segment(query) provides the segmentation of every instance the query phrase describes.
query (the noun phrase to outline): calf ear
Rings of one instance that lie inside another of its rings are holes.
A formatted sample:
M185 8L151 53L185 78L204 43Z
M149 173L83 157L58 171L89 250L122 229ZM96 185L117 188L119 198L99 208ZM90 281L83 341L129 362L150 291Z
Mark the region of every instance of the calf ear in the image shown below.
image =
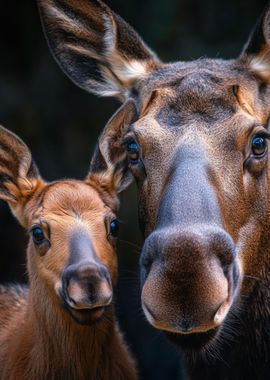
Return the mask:
M32 159L31 153L23 141L17 136L8 130L1 126L0 127L0 199L7 201L10 206L12 211L23 225L23 219L22 210L27 202L40 185L42 181L39 175L38 170Z
M37 0L46 37L53 54L63 70L78 86L90 92L103 96L115 96L123 100L129 97L137 82L160 64L155 55L145 44L135 31L120 17L101 1L97 0Z
M130 99L122 106L110 120L106 126L100 137L91 161L89 173L86 180L99 191L108 196L111 202L117 201L117 194L124 190L132 182L133 178L128 169L128 164L126 154L126 148L123 143L123 139L130 125L137 120L137 112L135 102Z
M270 82L270 6L268 5L265 9L254 28L244 49L241 55L241 60L247 65L248 69L256 75L261 79L266 82Z

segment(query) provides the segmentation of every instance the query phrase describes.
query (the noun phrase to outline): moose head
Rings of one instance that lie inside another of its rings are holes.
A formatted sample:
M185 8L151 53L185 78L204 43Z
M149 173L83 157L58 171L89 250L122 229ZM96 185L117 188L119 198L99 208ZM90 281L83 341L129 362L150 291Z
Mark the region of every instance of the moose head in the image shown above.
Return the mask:
M161 62L129 25L99 0L38 0L39 7L44 29L50 48L61 67L76 84L87 91L103 96L115 96L131 109L133 123L121 123L117 113L105 129L98 149L114 167L122 167L123 181L129 182L132 174L138 185L139 220L145 239L141 257L142 306L147 319L155 327L162 330L184 349L201 349L223 334L225 324L234 313L241 312L241 297L250 297L256 285L254 278L265 279L269 262L269 219L268 122L270 114L270 8L266 9L239 57L233 60L207 59L166 64Z
M61 314L62 310L66 310L71 318L78 323L87 325L97 321L105 314L112 314L112 305L113 287L117 279L117 259L115 251L119 225L115 215L118 207L118 201L117 194L126 186L122 182L123 175L120 168L115 170L110 163L104 160L105 153L96 152L92 162L90 171L84 180L65 179L49 183L42 179L34 162L30 151L24 142L15 134L0 126L0 198L8 203L14 215L29 234L29 242L27 254L27 262L30 281L30 301L35 305L40 305L40 300L44 299L44 307L34 307L40 320L43 320L44 313L50 315L52 305ZM130 120L129 106L117 114L123 124L126 117L129 124ZM99 166L102 159L103 169Z

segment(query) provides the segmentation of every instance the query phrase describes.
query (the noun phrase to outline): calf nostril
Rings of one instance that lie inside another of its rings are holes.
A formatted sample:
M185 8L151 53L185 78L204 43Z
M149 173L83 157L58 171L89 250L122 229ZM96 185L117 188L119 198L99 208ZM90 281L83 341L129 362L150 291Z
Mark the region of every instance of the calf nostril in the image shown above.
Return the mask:
M88 263L83 262L71 264L66 267L62 277L62 295L66 303L71 307L77 309L85 309L108 306L112 300L112 287L110 274L106 266L98 263Z
M76 306L79 304L85 303L89 300L86 298L88 298L86 293L84 289L79 282L72 280L70 280L67 286L67 296L69 301Z
M111 276L108 269L105 265L102 265L99 270L99 273L101 278L106 280L111 287L111 285L112 281Z

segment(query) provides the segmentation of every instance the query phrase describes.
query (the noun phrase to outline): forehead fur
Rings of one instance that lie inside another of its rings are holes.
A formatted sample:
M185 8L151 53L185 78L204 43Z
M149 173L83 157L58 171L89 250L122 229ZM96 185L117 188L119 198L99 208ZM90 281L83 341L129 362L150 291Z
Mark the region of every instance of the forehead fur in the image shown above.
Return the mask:
M39 204L38 208L47 211L58 214L65 213L63 214L74 213L78 213L78 214L89 211L105 210L106 207L99 194L94 188L81 181L69 180L50 183L41 192L35 202L35 204Z
M227 80L228 82L233 84L236 80L252 80L253 77L241 63L236 60L208 59L199 59L194 61L182 62L178 62L169 64L165 64L155 71L143 82L143 86L152 87L157 87L167 85L173 85L178 82L178 80L188 75L194 74L207 73L217 78Z
M244 66L240 61L230 61L207 59L201 59L196 61L167 64L157 70L140 85L140 105L142 113L146 106L149 115L149 107L158 109L157 119L161 122L166 121L170 115L170 124L174 124L178 125L196 121L200 121L210 123L220 122L232 116L239 108L243 108L243 103L248 102L249 111L253 110L259 119L264 119L266 94L265 93L265 88L259 84L257 79ZM235 93L236 88L241 90L241 105Z

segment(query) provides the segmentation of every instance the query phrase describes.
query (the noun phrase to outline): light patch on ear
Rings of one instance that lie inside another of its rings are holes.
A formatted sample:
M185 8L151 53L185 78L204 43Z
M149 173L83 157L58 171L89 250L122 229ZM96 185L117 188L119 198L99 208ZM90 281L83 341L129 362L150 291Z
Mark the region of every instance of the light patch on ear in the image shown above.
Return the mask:
M147 73L147 65L146 61L141 60L141 61L133 59L129 60L121 54L117 48L116 43L116 25L114 19L109 17L109 16L105 14L103 15L105 28L106 29L104 37L105 47L106 45L105 55L112 67L114 75L125 85L125 82L131 82L138 79L143 78Z
M139 61L135 60L127 61L123 60L123 65L119 67L115 67L116 73L118 77L122 80L135 80L135 79L144 77L146 74L146 65L143 61Z
M102 75L106 80L105 82L99 82L93 79L88 79L85 83L86 87L90 89L94 94L101 96L113 96L117 97L122 101L129 97L130 93L129 92L130 84L134 81L138 79L142 79L146 72L146 67L142 62L136 61L132 61L128 62L123 59L118 55L118 62L113 62L112 67L113 71L109 69L105 66L100 66L100 71ZM112 61L110 58L110 62Z
M106 78L106 82L99 82L91 78L85 81L85 86L92 92L100 96L114 96L118 97L122 100L129 97L129 92L127 88L125 91L125 83L128 84L139 78L142 78L146 73L146 63L135 60L127 61L122 58L119 54L109 56L108 58L112 66L112 70L102 65L100 67L100 71L103 77ZM89 48L87 49L78 45L70 43L71 44L66 44L66 48L73 52L85 57L94 58L98 60L98 57L94 50Z
M252 72L257 75L262 79L267 82L270 82L270 50L267 46L262 52L255 56L251 57L250 61L249 62L249 66Z
M103 96L105 97L110 96L119 98L121 100L125 99L126 96L121 87L117 85L114 81L110 81L108 76L106 76L106 78L107 82L101 83L97 81L93 80L90 80L90 79L86 81L86 88L90 88L91 92L98 96Z
M142 62L134 60L132 61L127 61L118 54L114 54L107 58L110 62L113 70L110 70L104 66L100 68L103 75L106 80L106 84L102 84L96 83L98 87L97 94L104 96L118 96L122 101L130 96L129 90L132 83L136 80L142 79L146 74L147 71L146 66L147 65ZM93 84L94 80L88 80Z

